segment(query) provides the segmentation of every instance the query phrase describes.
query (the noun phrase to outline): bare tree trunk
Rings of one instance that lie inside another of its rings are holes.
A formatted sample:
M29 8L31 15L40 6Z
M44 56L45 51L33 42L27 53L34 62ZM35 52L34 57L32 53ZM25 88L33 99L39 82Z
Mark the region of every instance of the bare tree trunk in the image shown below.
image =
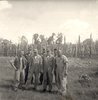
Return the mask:
M91 59L92 55L92 34L90 34L90 55L89 55Z
M75 56L77 57L77 43L76 46L76 52Z

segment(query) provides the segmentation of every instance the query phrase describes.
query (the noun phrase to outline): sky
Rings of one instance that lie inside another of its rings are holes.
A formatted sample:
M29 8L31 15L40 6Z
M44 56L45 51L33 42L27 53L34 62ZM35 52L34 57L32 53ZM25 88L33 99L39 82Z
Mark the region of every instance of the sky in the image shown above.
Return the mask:
M8 0L2 0L4 1L0 1L0 38L3 38L11 40L15 43L18 43L19 39L22 35L25 35L27 38L29 43L33 42L32 41L32 37L34 33L43 34L48 37L49 35L50 37L51 33L55 32L56 34L62 32L65 37L66 35L66 41L69 42L75 43L78 41L78 37L80 34L81 38L81 42L82 41L90 37L91 32L93 37L94 41L98 39L98 1L90 1L92 0L82 1L83 0L75 1L77 0L69 1L31 1L33 0L27 1L18 1L13 0L6 1Z

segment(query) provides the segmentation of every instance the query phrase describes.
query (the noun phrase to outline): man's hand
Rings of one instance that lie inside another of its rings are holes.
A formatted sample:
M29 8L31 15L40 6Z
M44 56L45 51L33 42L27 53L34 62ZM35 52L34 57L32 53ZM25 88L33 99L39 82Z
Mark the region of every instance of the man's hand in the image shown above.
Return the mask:
M12 61L9 61L10 64L16 71L17 69L14 65Z
M26 67L26 64L25 67L23 68L25 71Z
M68 71L68 64L67 62L64 68L64 76L67 76L68 74L67 69Z
M65 78L67 76L67 72L65 72L64 75Z
M43 70L41 68L40 72L43 73Z

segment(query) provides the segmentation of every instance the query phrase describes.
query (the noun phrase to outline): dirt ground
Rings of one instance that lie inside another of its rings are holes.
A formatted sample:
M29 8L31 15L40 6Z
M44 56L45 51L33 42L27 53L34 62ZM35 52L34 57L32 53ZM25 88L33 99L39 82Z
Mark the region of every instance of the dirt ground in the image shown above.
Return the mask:
M0 100L98 100L98 59L87 59L69 58L69 62L68 77L68 92L66 97L63 97L58 94L54 93L50 93L46 92L47 93L43 93L36 91L31 90L33 89L27 90L21 90L21 89L16 92L13 91L11 87L13 82L14 73L14 69L12 68L8 62L9 58L10 60L11 58L0 57ZM86 78L83 77L86 76Z

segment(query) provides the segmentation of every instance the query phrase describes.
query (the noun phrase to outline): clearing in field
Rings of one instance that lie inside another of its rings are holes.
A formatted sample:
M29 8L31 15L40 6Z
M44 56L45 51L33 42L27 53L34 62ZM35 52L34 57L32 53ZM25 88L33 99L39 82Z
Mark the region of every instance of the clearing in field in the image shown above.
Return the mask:
M8 60L12 58L9 58L1 57L0 60L0 100L98 100L98 68L98 61L94 59L83 59L73 58L69 58L69 62L68 79L68 92L66 97L63 97L55 93L51 93L45 92L47 93L43 93L36 91L31 90L33 89L27 90L19 90L16 92L13 91L11 87L13 82L14 72L13 68L12 68L8 62Z

